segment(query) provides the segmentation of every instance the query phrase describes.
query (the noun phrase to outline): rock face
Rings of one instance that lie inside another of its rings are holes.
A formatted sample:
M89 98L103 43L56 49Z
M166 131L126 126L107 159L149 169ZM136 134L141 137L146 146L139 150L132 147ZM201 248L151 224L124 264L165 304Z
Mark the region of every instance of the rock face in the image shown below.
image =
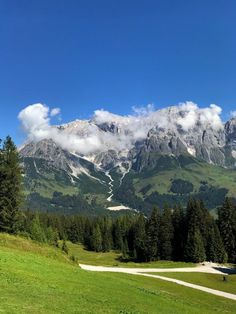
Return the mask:
M126 204L135 209L150 208L151 204L160 204L173 200L173 195L179 200L184 197L174 195L172 185L180 183L181 175L174 180L177 170L196 161L199 167L208 164L220 166L229 169L236 169L236 117L225 123L215 125L207 122L199 116L195 117L194 123L190 125L188 115L184 110L177 107L172 107L157 111L150 116L139 118L122 117L113 115L109 121L100 120L95 118L83 121L78 120L55 127L58 131L56 139L47 138L34 142L28 142L19 150L25 167L25 175L26 187L30 195L34 195L34 204L42 203L41 208L45 207L45 198L41 199L39 195L48 196L47 205L51 203L49 195L56 191L72 195L80 192L93 209L94 205L108 207L107 202L113 201L113 195L121 204ZM204 182L204 170L196 180L197 184L193 188L196 197L202 197L204 192L208 195L214 195L215 205L219 204L228 191L223 189L217 191L218 183L217 173L213 178L208 178L208 183ZM79 146L73 145L68 148L60 139L60 134L64 134L63 139L77 140L83 139L83 145L89 146L91 142L95 140L97 149L92 152L82 154ZM163 180L169 180L164 189L161 188L162 184L158 179L163 169L173 172L168 178ZM149 182L150 177L158 172L158 177ZM185 185L193 186L195 182L184 182ZM228 182L235 182L233 177ZM184 173L189 173L189 167ZM136 188L134 182L139 182ZM196 177L193 170L192 177ZM168 200L168 194L172 193ZM223 175L226 170L222 169Z
M231 119L220 127L216 128L209 124L203 123L200 119L196 121L194 125L187 130L179 123L186 113L176 107L169 108L160 110L154 113L152 119L144 118L140 126L143 133L141 138L135 138L137 130L133 131L131 122L131 126L127 121L127 117L123 122L122 117L108 122L93 120L78 120L57 127L60 132L64 132L69 136L72 134L85 139L94 133L98 139L102 139L102 147L97 151L84 156L80 152L75 150L71 151L61 148L60 143L56 143L51 139L44 139L36 143L31 142L26 144L21 148L20 153L22 157L26 157L41 158L50 161L54 166L64 170L69 170L73 153L86 158L100 168L107 171L125 162L138 165L135 170L140 171L148 165L148 155L154 153L178 156L182 154L189 154L208 163L230 168L236 168L236 118ZM165 126L163 121L168 121Z
M20 151L21 156L24 157L29 157L39 159L43 159L47 161L57 168L64 170L68 170L68 162L71 156L71 154L63 149L50 139L45 139L35 143L36 142L31 142L25 145Z

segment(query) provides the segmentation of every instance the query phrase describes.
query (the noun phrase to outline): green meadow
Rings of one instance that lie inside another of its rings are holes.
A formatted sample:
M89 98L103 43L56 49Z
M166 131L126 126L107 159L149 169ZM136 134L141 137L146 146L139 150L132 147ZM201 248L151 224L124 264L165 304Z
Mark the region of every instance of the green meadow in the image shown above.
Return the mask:
M70 261L70 258L59 249L55 249L46 245L40 245L29 240L23 238L0 234L0 289L1 293L0 312L5 313L103 313L136 313L184 313L188 314L195 313L235 313L236 302L199 291L160 280L126 274L104 273L98 273L81 270L77 264ZM98 264L109 260L112 264L112 257L106 254L104 258L98 258ZM84 263L89 254L82 249L76 253L83 252L81 259ZM88 259L88 263L93 260L91 255Z
M236 294L236 276L235 274L229 275L226 276L226 280L223 280L223 275L219 274L199 273L152 273L154 274L167 277L176 279L195 284L222 291L234 294Z
M69 252L78 259L79 263L84 264L103 266L131 267L158 268L170 268L189 267L193 267L197 264L191 263L180 262L166 261L157 261L145 263L140 263L129 261L124 262L121 258L121 253L113 251L102 253L104 252L97 252L85 250L83 246L79 244L74 244L68 241Z

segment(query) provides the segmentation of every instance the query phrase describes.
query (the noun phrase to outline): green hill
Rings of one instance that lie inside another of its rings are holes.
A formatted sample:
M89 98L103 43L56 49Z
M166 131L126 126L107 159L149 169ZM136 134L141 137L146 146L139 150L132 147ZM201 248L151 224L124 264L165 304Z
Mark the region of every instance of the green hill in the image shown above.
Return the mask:
M109 173L113 180L112 182L113 198L111 203L107 202L108 193L110 188L109 184L110 178L102 171L97 169L92 163L80 158L80 166L85 172L81 172L78 176L74 175L67 171L55 167L47 161L39 158L27 157L23 158L25 175L24 180L27 199L26 208L69 214L85 213L91 215L98 213L105 213L108 206L118 205L122 203L146 213L154 206L162 207L166 203L172 206L177 203L185 206L190 196L203 200L208 209L214 209L221 204L226 196L236 197L236 171L232 169L228 169L204 162L189 155L183 155L175 156L151 152L139 156L138 160L133 165L130 171L123 177L119 167L112 168Z
M83 213L92 215L103 211L109 189L108 188L108 179L103 172L95 170L92 164L84 160L80 159L81 166L89 170L90 175L89 176L82 173L77 177L64 170L57 168L47 161L43 159L27 157L22 159L24 163L24 182L26 198L26 203L24 204L24 208L29 208L32 210L38 210L63 213L68 214L74 214Z
M192 197L203 200L207 208L214 209L221 204L226 196L230 196L235 197L236 193L236 171L207 163L187 155L181 155L178 157L167 155L162 155L154 153L149 154L148 166L137 172L136 165L124 179L122 185L115 191L115 197L124 203L138 209L144 208L146 210L154 206L158 206L162 208L165 202L172 206L177 203L185 206L189 197Z
M82 270L59 250L45 245L41 245L25 239L4 234L0 234L0 288L1 294L0 311L4 313L107 313L203 313L235 313L235 302L205 293L152 278L148 278L124 274L87 272Z

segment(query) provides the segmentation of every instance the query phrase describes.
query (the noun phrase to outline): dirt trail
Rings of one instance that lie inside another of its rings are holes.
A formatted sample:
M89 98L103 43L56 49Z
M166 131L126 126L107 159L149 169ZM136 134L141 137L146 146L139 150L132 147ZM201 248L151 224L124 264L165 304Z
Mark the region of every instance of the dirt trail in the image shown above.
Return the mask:
M217 274L225 274L231 271L227 267L219 266L217 264L209 263L205 264L207 265L200 265L196 267L176 268L128 268L112 267L96 266L80 264L79 266L84 270L102 272L113 272L126 273L130 274L143 276L155 278L175 283L184 286L199 290L215 295L231 299L236 301L236 295L229 293L213 289L198 285L175 279L161 276L147 273L153 272L157 273L166 272L197 272Z

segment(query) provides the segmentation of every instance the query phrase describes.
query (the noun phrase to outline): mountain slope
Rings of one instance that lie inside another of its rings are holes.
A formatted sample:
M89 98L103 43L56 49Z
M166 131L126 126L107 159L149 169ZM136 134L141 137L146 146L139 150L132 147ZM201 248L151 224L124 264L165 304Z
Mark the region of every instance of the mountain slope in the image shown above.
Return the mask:
M188 155L172 156L156 154L152 153L152 157L155 163L151 166L143 168L141 172L133 170L127 175L122 184L115 192L115 197L128 205L140 209L145 209L146 213L154 206L158 206L161 208L166 204L173 205L178 203L185 206L190 196L203 200L206 206L210 209L214 209L222 203L226 195L233 197L236 195L236 172L234 171L217 166L208 164L193 157Z
M155 205L162 207L165 202L170 204L177 203L185 204L190 195L204 200L209 208L214 208L218 206L226 195L235 197L236 191L236 120L235 117L224 124L219 120L218 107L212 105L211 109L200 109L192 104L185 104L180 106L163 109L143 117L123 117L111 114L97 114L90 120L79 120L53 128L51 132L46 132L53 137L28 142L20 150L25 172L25 184L28 197L28 206L36 208L38 203L38 209L59 210L70 200L65 212L85 212L90 208L102 210L117 205L123 204L145 212ZM72 200L76 194L79 201L80 206L72 206L77 200Z

